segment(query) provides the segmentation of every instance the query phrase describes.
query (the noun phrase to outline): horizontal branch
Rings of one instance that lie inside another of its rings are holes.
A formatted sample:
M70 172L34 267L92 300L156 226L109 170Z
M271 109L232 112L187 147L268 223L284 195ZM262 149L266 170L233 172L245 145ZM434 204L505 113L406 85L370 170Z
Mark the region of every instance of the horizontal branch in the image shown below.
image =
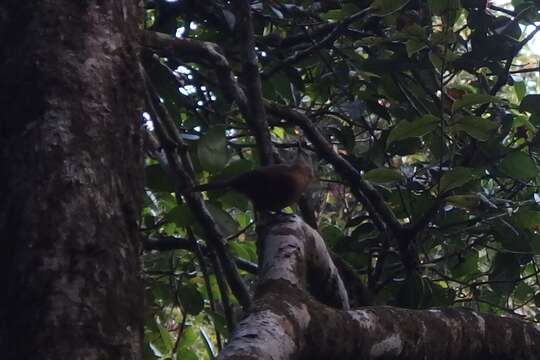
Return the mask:
M310 272L314 272L313 259L329 258L328 252L323 249L324 243L314 244L318 235L296 217L277 218L266 230L263 239L263 263L254 301L253 311L239 323L228 344L221 353L219 359L263 360L300 358L305 359L400 359L404 360L429 359L449 360L460 359L532 359L540 352L540 328L535 324L520 319L479 313L463 309L439 309L415 310L384 306L377 306L345 311L335 307L325 305L308 294ZM322 284L333 277L321 276ZM340 291L339 281L335 290Z
M158 238L147 238L143 240L143 245L145 250L153 250L164 251L181 249L196 252L196 247L193 241L189 239L170 236L161 236ZM239 257L235 257L234 260L239 268L252 274L257 274L258 268L257 264L254 263ZM206 256L208 256L209 251L207 247L201 244L199 246L202 252Z

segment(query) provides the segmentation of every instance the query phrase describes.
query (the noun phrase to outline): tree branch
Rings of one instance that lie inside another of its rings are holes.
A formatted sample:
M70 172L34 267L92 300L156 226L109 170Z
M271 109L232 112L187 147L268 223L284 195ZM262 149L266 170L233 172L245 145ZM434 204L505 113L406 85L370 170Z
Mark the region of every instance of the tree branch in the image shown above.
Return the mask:
M164 34L149 32L144 33L142 42L146 47L164 55L181 58L185 61L201 62L209 66L215 70L219 84L225 96L230 99L235 101L244 117L249 119L250 113L248 100L238 82L227 59L226 58L217 44L190 39L180 39ZM305 197L302 197L298 203L304 218L309 222L311 226L316 227L316 221L314 217L312 209ZM250 125L250 127L255 134L259 133L261 137L267 137L270 139L268 131L268 124L262 132ZM264 120L266 124L266 114Z
M220 355L219 359L251 359L255 360L300 358L309 359L405 359L471 359L475 358L494 359L530 359L531 355L540 352L540 329L534 324L520 319L479 313L463 309L442 309L414 310L383 306L368 307L356 310L345 311L321 304L308 295L305 275L313 271L310 258L328 258L328 253L318 246L313 246L312 242L319 235L296 218L280 218L265 231L263 251L263 263L255 298L255 306L251 314L239 323L230 341Z
M357 20L365 17L371 9L369 7L358 12L343 20L331 30L329 34L319 41L306 49L296 52L273 67L266 71L263 71L262 76L263 78L267 78L285 67L298 62L311 54L315 51L333 43L347 28L352 23Z
M241 45L241 49L243 84L245 85L249 110L247 120L253 132L259 148L259 155L262 165L269 165L273 163L273 149L269 132L265 109L263 100L261 80L259 74L259 67L257 55L255 48L255 41L250 2L246 0L233 0L232 3L235 10L237 24L235 29Z
M196 247L193 241L189 239L170 236L160 236L156 238L152 237L143 239L143 246L145 250L153 250L164 251L180 249L196 252ZM240 269L253 274L257 274L258 269L258 265L242 258L236 257L234 259L237 265ZM205 256L209 256L209 250L206 246L199 244L200 249Z
M353 186L353 192L370 213L384 223L393 231L397 233L401 232L403 227L392 211L386 204L384 200L377 190L370 184L362 179L360 172L353 167L350 163L334 151L332 146L313 124L309 118L304 114L294 110L275 104L267 103L268 112L285 119L291 123L300 127L310 141L315 147L323 158L333 165L334 169ZM379 224L380 230L385 231L385 225Z
M225 96L236 101L243 115L246 116L249 112L247 106L247 99L243 90L238 83L229 63L227 59L220 48L217 44L193 39L177 38L166 34L143 30L141 40L143 46L154 51L159 54L180 59L186 62L190 62L199 63L207 66L214 70L222 88Z
M177 193L182 195L199 223L201 224L204 231L206 239L212 251L215 251L222 265L231 289L245 310L249 309L251 302L251 298L247 287L244 283L233 260L230 251L226 245L220 230L205 205L199 193L186 191L184 190L192 188L194 184L191 176L186 170L192 171L191 161L187 152L183 151L179 158L176 148L183 148L185 151L186 146L177 132L178 131L165 106L158 98L147 76L145 76L146 83L148 102L155 116L154 121L155 129L159 139L162 141L174 142L178 146L174 147L167 146L163 148L167 157L168 165L174 176L174 180L177 185Z

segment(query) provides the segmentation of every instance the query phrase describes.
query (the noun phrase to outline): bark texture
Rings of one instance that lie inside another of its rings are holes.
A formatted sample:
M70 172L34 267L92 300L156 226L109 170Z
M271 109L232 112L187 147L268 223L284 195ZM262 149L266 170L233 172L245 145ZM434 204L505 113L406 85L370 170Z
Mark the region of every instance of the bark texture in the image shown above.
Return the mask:
M137 43L140 15L139 4L133 0L103 1L42 0L5 0L0 3L0 152L0 279L3 288L0 300L0 352L2 359L140 359L142 352L142 288L139 277L138 249L139 243L137 222L142 191L142 154L139 119L142 108Z
M418 310L403 309L386 306L377 306L348 310L347 296L343 289L343 285L320 236L297 217L280 218L262 233L262 263L252 311L237 327L231 340L220 355L220 359L269 359L304 359L317 360L338 359L342 360L355 359L453 359L536 359L540 350L540 326L518 319L478 313L462 309L440 309ZM318 274L318 282L314 283L314 278L312 272ZM318 287L317 293L308 289Z

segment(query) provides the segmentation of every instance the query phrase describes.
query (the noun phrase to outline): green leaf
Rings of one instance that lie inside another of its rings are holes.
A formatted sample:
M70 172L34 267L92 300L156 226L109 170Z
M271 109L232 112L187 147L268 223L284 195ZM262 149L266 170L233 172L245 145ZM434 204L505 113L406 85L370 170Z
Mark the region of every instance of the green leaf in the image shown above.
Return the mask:
M370 5L374 10L374 15L382 17L386 16L398 11L404 7L410 0L376 0Z
M176 355L176 360L197 360L200 358L191 350L185 349L181 349L183 350L178 351Z
M425 135L431 132L437 128L439 122L438 118L432 115L425 115L425 116L418 118L411 122L404 120L400 121L391 131L387 139L387 147L393 142L407 138L418 137Z
M333 225L327 225L323 227L322 226L320 233L321 235L328 244L335 244L339 241L344 237L343 231L338 227Z
M271 76L271 78L263 82L263 90L264 96L270 100L279 101L293 101L292 91L291 84L291 78L294 73L284 71L280 71Z
M531 94L524 97L519 107L519 110L523 112L526 111L536 115L540 114L540 94Z
M452 111L454 112L464 107L483 104L491 102L500 102L501 100L497 97L486 94L466 94L460 99L456 100L452 106Z
M363 178L371 182L378 183L387 183L398 182L403 179L403 175L398 170L386 168L377 168L368 171L364 174Z
M249 255L246 259L251 261L255 263L257 263L257 255L258 257L257 250L257 245L255 241L242 241L242 245L244 249Z
M272 133L278 138L281 139L281 140L285 138L285 129L282 127L275 127L272 129Z
M429 307L438 306L448 306L453 304L456 294L455 290L446 286L442 286L434 281L430 283L432 292L431 297L429 304L428 303Z
M178 349L187 349L195 344L196 340L198 339L198 335L197 334L192 326L187 325L184 329L184 330L180 335L181 337L178 344Z
M415 154L422 151L422 144L421 139L417 137L412 137L414 138L409 138L393 142L387 147L386 151L390 153L403 156L408 155Z
M519 226L513 218L514 221L505 222L505 221L492 227L494 240L500 243L504 249L513 252L530 253L532 252L531 243L531 239L528 235L528 232Z
M173 342L172 337L168 330L162 325L158 323L157 326L159 330L161 340L164 347L165 353L170 353L173 347Z
M519 81L515 82L513 87L517 98L519 102L522 102L523 100L526 95L527 90L525 81ZM536 103L537 105L538 103L538 99Z
M181 304L183 308L188 314L195 315L199 314L203 310L204 306L204 301L202 295L193 284L188 283L180 286L178 290L178 296L180 300Z
M519 151L515 151L506 156L499 164L497 170L501 172L505 175L515 179L529 179L538 176L538 169L534 161L526 153Z
M227 338L229 334L229 330L228 330L226 321L225 317L221 314L216 312L210 311L205 312L211 317L214 324L218 331Z
M234 255L243 259L250 261L256 261L256 254L255 243L251 241L250 242L246 241L229 241L229 245Z
M163 170L159 164L154 164L146 167L145 172L146 186L150 189L157 191L161 191L170 193L175 191L175 187L168 174Z
M534 297L534 302L537 307L540 307L540 292L538 293L536 293Z
M198 338L198 334L195 331L193 326L186 326L181 334L179 334L180 338L178 344L176 356L176 359L180 360L197 360L198 358L195 353L194 348L195 343Z
M440 184L440 188L441 194L464 185L475 178L473 169L462 167L455 167L455 168L444 174L441 179Z
M459 9L460 5L459 0L428 0L428 4L431 11L434 15L443 15L447 13L449 11L454 11Z
M484 118L470 116L462 118L456 123L452 126L454 130L459 131L464 131L470 136L480 141L486 141L492 137L498 127L498 125L492 121Z
M229 156L227 149L226 143L225 130L223 126L215 126L210 128L206 134L197 142L197 155L202 166L206 169L212 171L218 171L223 169L227 163Z
M206 352L209 360L214 360L215 358L212 342L212 340L203 327L201 327L200 330L200 335L205 346Z
M354 132L352 128L347 126L344 126L340 128L336 127L330 127L329 130L343 145L349 152L352 152L354 148L355 144L355 137Z
M216 222L219 226L224 236L228 236L232 235L238 231L238 225L236 221L225 211L219 207L211 203L207 203L206 205L209 211Z
M346 17L346 13L340 9L336 9L328 11L327 12L321 15L321 17L325 20L340 20Z
M165 220L168 222L174 222L177 226L182 227L187 227L193 224L195 220L191 211L185 204L180 204L175 207L168 212L165 216Z
M463 209L473 210L479 207L482 203L481 197L475 194L471 194L469 195L456 195L447 197L446 200L447 203Z
M149 342L145 342L143 349L143 360L157 360L158 358L154 353L152 350Z
M461 258L457 261L456 265L451 268L452 275L459 278L461 277L470 276L474 275L478 270L478 264L479 256L477 251L472 250L468 255L463 258Z
M223 204L223 209L236 209L242 211L246 211L250 209L249 200L246 196L240 194L233 191L226 191L228 192L214 193L209 194L210 199L219 198L219 203Z
M514 254L498 252L493 263L492 271L489 275L489 281L493 282L489 284L493 290L497 292L507 293L512 290L515 285L515 283L520 277L520 266L518 257Z
M405 43L408 56L409 57L410 57L416 53L428 47L425 41L423 41L416 39L410 39Z
M429 304L432 293L431 282L427 279L423 278L419 275L415 273L409 275L399 289L397 296L398 305L409 308L422 308Z
M429 56L430 61L433 65L439 72L442 71L444 63L443 61L443 57L439 54L433 51L430 51L428 56Z

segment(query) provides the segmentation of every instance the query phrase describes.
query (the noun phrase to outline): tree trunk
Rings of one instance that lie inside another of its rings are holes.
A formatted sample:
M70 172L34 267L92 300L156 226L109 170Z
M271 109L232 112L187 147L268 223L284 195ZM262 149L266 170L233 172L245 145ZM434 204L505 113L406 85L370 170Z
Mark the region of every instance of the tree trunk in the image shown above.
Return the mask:
M3 0L0 5L0 174L0 279L3 289L0 299L0 352L2 359L141 359L143 297L139 274L138 248L139 243L137 222L142 191L142 155L139 118L143 98L139 89L138 50L135 37L138 32L140 16L137 1Z

